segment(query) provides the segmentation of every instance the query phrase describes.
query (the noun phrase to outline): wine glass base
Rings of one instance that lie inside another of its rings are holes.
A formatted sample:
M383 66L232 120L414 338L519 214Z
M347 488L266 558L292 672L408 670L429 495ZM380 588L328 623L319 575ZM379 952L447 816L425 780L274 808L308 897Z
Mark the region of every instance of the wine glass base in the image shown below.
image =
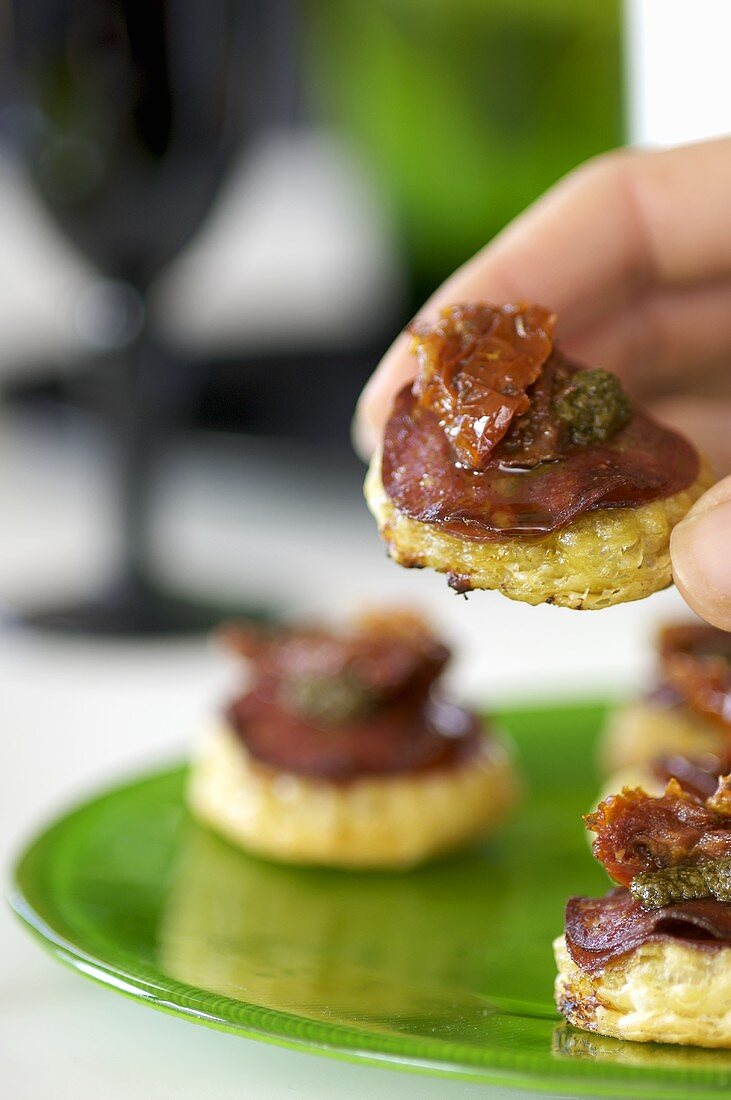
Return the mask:
M223 621L240 618L263 621L273 618L272 613L261 608L193 598L145 585L132 588L116 588L91 599L27 610L13 609L8 617L17 625L42 632L83 636L134 638L168 637L206 633Z

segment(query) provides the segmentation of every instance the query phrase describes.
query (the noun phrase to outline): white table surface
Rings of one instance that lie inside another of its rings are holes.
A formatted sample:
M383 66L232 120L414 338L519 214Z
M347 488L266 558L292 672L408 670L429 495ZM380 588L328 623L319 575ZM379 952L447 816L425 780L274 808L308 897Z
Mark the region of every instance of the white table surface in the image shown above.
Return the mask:
M161 476L156 548L176 580L223 594L245 595L253 576L257 593L298 614L340 615L364 602L384 600L422 604L453 639L460 635L465 649L453 674L457 691L480 702L566 694L579 682L587 695L632 688L649 664L645 640L657 621L682 609L678 594L664 593L640 604L586 616L546 607L531 609L487 593L460 600L434 575L400 570L386 559L353 481L262 444L253 446L225 440L193 441L172 456ZM76 1100L187 1097L367 1097L380 1090L390 1097L500 1097L518 1093L327 1060L210 1031L150 1010L80 978L44 954L4 908L0 912L0 1093L9 1100L34 1100L45 1095ZM183 753L200 720L222 698L233 670L203 641L137 644L49 639L6 629L0 632L0 852L5 866L38 824L101 783ZM101 576L111 545L103 523L108 507L106 474L91 437L6 418L0 421L0 500L4 533L0 543L0 600L19 602L83 588Z

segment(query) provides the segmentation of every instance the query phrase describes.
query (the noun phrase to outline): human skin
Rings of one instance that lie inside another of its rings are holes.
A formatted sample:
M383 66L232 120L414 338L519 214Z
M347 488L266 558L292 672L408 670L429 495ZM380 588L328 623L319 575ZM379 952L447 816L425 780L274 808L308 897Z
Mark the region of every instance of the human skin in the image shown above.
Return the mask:
M421 319L434 319L446 304L483 300L490 302L525 300L546 304L558 314L556 338L568 355L593 367L604 367L620 375L630 392L653 409L657 416L692 439L722 478L693 508L672 533L671 548L675 582L689 605L708 622L731 631L731 476L731 415L731 137L654 152L622 150L599 157L575 170L515 220L487 246L446 280L418 313ZM394 394L415 374L408 336L401 333L386 354L360 396L354 424L355 447L366 458L380 439Z

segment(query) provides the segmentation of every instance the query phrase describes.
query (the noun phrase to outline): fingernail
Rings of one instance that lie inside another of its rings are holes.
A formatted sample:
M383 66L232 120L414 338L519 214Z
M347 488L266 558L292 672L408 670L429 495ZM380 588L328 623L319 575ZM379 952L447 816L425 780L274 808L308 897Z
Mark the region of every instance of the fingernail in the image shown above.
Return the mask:
M731 501L727 500L709 508L690 515L675 528L672 535L671 548L676 578L682 590L687 593L693 606L706 617L724 626L731 618Z

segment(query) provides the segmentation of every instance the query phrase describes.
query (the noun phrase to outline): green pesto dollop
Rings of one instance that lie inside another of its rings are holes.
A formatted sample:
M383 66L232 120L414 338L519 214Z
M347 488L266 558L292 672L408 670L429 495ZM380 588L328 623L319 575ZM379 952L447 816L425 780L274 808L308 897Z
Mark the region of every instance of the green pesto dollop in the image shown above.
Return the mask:
M374 696L352 677L346 673L335 676L305 676L289 678L282 683L279 690L279 697L286 708L303 719L329 726L360 718L367 714L374 706Z
M572 444L579 446L585 446L606 442L628 423L632 414L631 403L618 378L609 372L601 369L579 370L572 376L569 386L555 401L554 408L557 415L569 428Z
M712 897L720 901L731 901L731 859L720 859L696 864L679 865L639 874L631 881L630 892L643 908L650 910L681 902L707 897Z

